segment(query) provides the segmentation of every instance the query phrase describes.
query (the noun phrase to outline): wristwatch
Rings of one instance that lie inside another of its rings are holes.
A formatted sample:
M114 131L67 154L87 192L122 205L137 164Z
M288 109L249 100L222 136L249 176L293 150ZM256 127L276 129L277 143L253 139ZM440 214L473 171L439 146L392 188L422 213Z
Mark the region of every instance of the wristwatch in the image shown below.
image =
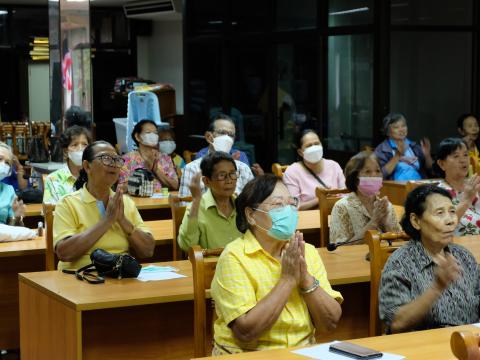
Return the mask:
M302 295L308 294L316 290L320 285L320 284L317 278L314 277L314 281L311 287L304 289L300 288L300 291Z

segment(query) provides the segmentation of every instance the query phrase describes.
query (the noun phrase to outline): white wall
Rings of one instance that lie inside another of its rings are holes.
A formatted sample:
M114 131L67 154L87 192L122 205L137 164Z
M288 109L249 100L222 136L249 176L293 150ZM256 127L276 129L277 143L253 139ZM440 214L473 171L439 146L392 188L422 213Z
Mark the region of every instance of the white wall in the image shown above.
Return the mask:
M138 76L142 77L163 83L170 83L175 87L176 93L176 103L177 113L184 114L183 95L183 55L182 32L182 20L176 20L174 21L153 21L153 28L152 35L148 37L137 37L137 54Z

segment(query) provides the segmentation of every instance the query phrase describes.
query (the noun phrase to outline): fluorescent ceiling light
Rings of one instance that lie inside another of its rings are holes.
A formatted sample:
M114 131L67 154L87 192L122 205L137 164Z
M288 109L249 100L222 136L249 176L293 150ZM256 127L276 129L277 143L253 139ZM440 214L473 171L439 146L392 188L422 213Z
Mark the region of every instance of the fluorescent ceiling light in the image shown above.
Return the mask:
M335 16L336 15L342 15L354 13L369 11L369 8L367 7L361 7L363 8L359 8L347 10L334 12L329 13L329 15Z
M8 13L8 11L6 10L0 10L0 15L7 15Z

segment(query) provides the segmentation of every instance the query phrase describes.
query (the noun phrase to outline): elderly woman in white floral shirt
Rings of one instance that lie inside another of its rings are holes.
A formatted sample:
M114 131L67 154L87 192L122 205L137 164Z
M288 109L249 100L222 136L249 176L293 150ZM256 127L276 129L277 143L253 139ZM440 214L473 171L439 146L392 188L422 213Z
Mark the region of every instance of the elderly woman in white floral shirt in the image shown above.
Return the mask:
M352 243L363 243L366 230L393 231L401 231L394 209L387 197L378 198L378 195L383 183L383 179L381 169L377 158L373 152L363 151L350 159L345 168L346 186L351 192L345 197L339 200L333 207L330 221L330 243L339 243L348 241Z
M455 236L476 235L480 234L480 205L478 195L480 188L480 178L477 174L467 178L469 167L469 157L467 145L463 139L457 138L447 138L440 143L437 153L437 159L433 169L444 179L438 186L450 191L453 203L456 207L456 211L459 221L455 231Z

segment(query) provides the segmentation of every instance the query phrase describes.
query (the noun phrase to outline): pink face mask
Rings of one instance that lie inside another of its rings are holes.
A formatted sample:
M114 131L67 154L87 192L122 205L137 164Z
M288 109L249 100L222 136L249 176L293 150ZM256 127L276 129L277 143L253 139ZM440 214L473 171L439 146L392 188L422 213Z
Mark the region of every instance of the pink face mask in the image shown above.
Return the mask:
M383 178L381 177L360 177L358 178L359 180L358 189L363 195L368 196L373 196L378 194L379 193L383 183Z

